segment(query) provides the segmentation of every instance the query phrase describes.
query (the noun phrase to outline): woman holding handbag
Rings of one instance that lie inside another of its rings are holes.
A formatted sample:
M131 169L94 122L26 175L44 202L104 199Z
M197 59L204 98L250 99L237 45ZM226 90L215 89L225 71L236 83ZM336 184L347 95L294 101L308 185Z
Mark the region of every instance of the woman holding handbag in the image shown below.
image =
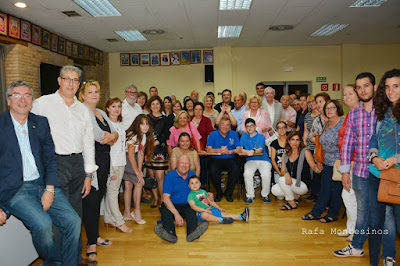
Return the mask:
M320 222L325 223L329 223L337 220L342 200L340 196L343 186L341 182L332 180L333 168L335 161L339 159L339 150L338 143L339 139L338 134L339 130L344 123L343 110L340 104L337 100L326 101L323 111L324 115L329 119L322 134L320 140L324 153L323 169L322 174L320 195L316 203L310 213L307 214L302 217L303 220L315 220L319 219ZM325 217L319 218L324 211L328 203L330 207L328 213Z
M370 265L379 265L380 251L382 240L382 229L388 230L387 235L391 235L395 237L395 225L394 220L395 218L398 230L400 231L400 204L388 204L384 202L378 202L378 190L380 185L381 179L385 178L385 170L399 169L394 171L394 175L400 176L400 148L399 150L400 142L400 69L393 69L384 74L379 84L374 100L373 100L377 117L377 122L375 130L370 142L370 161L371 165L369 166L370 174L368 178L369 182L369 213L370 231L374 230L375 234L369 234ZM383 254L385 266L389 262L394 262L395 252L392 254ZM394 241L388 241L384 245L390 250L395 251L394 246ZM387 208L393 207L393 209L390 213ZM389 218L392 221L384 221ZM393 184L397 187L397 183Z

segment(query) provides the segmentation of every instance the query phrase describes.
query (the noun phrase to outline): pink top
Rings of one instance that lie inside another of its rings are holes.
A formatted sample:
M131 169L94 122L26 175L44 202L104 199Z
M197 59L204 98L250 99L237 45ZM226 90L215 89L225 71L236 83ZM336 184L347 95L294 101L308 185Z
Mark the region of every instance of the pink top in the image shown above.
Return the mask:
M185 130L183 131L180 129L178 129L174 126L173 125L170 129L170 136L168 140L167 141L167 145L171 146L173 148L177 146L178 144L179 135L183 132L185 132L189 133L189 135L197 141L201 139L201 136L197 129L197 128L191 121L191 128L192 132L191 133L188 124L186 126Z
M254 119L256 123L256 129L258 132L259 133L264 135L266 139L270 137L269 136L268 132L264 132L263 134L262 129L265 128L272 127L272 125L269 118L268 112L259 108L257 111L257 113L255 119ZM252 111L250 110L243 112L242 126L241 127L242 132L245 131L245 123L246 119L250 117L250 112Z

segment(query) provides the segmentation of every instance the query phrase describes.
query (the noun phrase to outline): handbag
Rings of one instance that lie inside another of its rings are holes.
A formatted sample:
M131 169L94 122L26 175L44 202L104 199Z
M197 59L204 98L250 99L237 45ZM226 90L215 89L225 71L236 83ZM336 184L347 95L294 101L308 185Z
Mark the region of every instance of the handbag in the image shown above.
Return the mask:
M189 129L191 134L190 142L190 146L198 152L199 152L199 149L198 149L196 141L192 132L191 126L191 122L189 122L188 125L189 125ZM203 143L200 141L199 140L200 144L200 150L204 150Z
M333 170L332 180L335 181L342 181L342 174L338 171L338 167L341 165L341 160L337 159L339 160L336 160L334 165ZM350 178L352 181L352 174L354 165L354 161L352 161L350 166L350 170L349 175L350 173Z
M143 178L144 180L144 184L143 188L148 190L157 188L158 183L156 178L145 177Z
M378 201L381 202L391 203L396 204L400 204L400 169L396 168L392 168L385 170L381 171L380 178L380 180L378 192Z
M325 130L327 124L327 122L323 128L323 132L322 130L321 134L316 134L315 137L315 148L314 157L317 162L322 163L324 162L324 153L322 147L322 146L319 140L321 136Z

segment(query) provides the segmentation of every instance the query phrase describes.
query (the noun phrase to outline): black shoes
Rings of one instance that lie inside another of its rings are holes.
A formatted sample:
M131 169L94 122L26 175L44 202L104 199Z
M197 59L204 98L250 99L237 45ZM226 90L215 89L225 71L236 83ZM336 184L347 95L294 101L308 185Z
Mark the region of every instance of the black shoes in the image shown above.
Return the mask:
M208 226L208 222L204 222L199 225L198 225L196 229L186 237L187 242L191 242L197 239L207 230Z
M232 195L228 194L225 195L227 201L229 202L233 202L233 200Z
M254 202L255 199L252 197L248 197L245 202L246 205L249 205Z
M218 193L217 192L217 196L215 198L215 202L220 202L222 198L222 194Z
M169 232L161 226L159 225L158 225L154 227L154 231L160 238L164 240L172 243L176 243L177 241L177 236Z

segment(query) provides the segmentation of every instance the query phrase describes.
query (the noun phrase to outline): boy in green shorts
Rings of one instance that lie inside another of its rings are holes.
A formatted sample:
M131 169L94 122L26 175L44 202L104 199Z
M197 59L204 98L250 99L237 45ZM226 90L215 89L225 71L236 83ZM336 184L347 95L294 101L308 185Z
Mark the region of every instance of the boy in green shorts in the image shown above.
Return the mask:
M188 196L188 202L190 206L193 210L197 212L197 217L199 221L204 222L206 221L211 222L217 222L227 224L233 223L235 219L236 220L241 220L247 222L249 221L249 208L246 207L243 213L238 215L230 214L226 213L224 209L218 206L214 201L210 201L208 194L204 189L200 189L201 185L200 179L196 176L189 177L189 187L191 191Z

